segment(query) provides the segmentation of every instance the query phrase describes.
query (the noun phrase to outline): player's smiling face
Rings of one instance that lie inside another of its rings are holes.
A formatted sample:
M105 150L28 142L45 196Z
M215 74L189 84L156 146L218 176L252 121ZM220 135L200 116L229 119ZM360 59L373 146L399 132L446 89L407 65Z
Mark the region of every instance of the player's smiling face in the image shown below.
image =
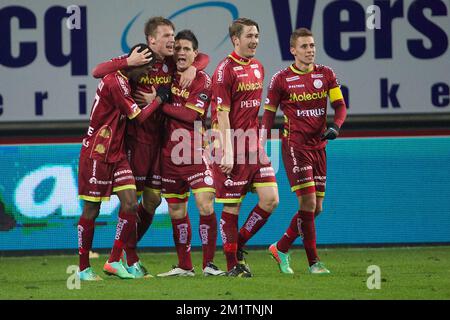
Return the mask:
M174 31L171 26L165 25L159 25L156 30L153 36L148 36L148 44L151 49L155 52L159 59L163 59L168 56L172 56L174 53L174 45L175 39L174 41L175 34L174 36Z
M238 55L245 58L250 58L254 57L256 53L256 49L259 43L259 34L258 29L254 26L243 26L242 34L238 37L234 37L233 42L235 46L235 50Z
M314 63L315 59L315 47L314 38L310 36L305 37L298 37L296 41L295 46L290 48L291 53L295 58L296 65L299 67L309 67Z
M174 56L176 63L178 71L182 71L186 70L190 66L191 66L195 59L198 53L198 50L193 50L193 46L191 41L183 39L180 39L175 42L174 52Z

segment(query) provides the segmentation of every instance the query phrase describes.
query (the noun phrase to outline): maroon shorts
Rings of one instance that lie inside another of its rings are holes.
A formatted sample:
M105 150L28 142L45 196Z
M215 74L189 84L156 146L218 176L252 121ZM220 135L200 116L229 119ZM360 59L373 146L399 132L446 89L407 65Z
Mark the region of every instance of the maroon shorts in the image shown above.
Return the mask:
M95 202L108 201L112 193L128 189L136 189L135 180L129 164L126 158L116 163L107 163L81 156L79 161L78 184L78 188L79 198L88 201Z
M263 163L259 162L255 164L235 164L229 177L222 172L218 164L213 164L212 166L215 180L216 196L215 202L220 203L241 203L248 191L254 191L255 188L268 186L277 187L275 173L269 160Z
M326 175L326 149L310 150L297 150L283 142L282 147L282 157L292 192L295 192L299 196L315 192L317 197L325 197Z
M185 164L177 165L172 162L171 158L161 158L162 184L162 197L164 197L168 203L178 203L187 201L190 193L189 191L191 188L193 193L210 192L215 192L214 183L214 178L213 173L205 158L203 158L203 163L199 164L191 164L187 165Z
M135 178L138 195L141 195L144 189L149 189L157 193L161 192L160 158L160 145L153 145L142 143L127 135L126 142L126 151L129 163L134 174Z

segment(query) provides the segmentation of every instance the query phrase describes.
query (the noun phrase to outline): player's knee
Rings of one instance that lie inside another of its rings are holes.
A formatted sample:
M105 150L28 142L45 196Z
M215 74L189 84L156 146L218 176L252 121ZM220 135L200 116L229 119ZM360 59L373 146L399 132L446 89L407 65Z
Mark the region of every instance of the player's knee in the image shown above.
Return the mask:
M310 212L316 212L317 207L316 209L317 203L315 197L311 196L303 196L301 202L301 210L307 211Z
M266 211L271 212L275 210L279 204L279 200L278 196L272 196L274 197L270 197L263 199L261 199L260 204L259 204L262 209Z
M198 209L200 213L201 216L208 216L214 213L214 206L212 202L203 202L198 204Z
M94 220L98 217L100 209L100 204L87 202L84 205L82 215L83 218L89 220Z
M152 212L160 205L162 200L160 195L156 193L150 192L152 193L146 193L144 192L142 204L144 208L147 212Z
M121 205L122 210L128 213L137 212L138 206L138 204L136 200L126 200L128 201L124 201Z

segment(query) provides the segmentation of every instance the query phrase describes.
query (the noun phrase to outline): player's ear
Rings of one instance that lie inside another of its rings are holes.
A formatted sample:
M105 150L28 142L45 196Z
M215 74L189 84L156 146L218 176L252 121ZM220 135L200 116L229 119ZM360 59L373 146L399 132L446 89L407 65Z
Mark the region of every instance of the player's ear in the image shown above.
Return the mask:
M295 57L296 56L296 52L295 48L291 46L290 49L290 53Z
M199 52L197 48L196 50L192 51L194 52L194 58L196 58L197 57Z
M156 41L156 39L150 35L148 36L147 37L147 43L150 47L150 45L154 45Z
M233 36L232 39L233 46L236 47L239 41L239 38L237 36Z

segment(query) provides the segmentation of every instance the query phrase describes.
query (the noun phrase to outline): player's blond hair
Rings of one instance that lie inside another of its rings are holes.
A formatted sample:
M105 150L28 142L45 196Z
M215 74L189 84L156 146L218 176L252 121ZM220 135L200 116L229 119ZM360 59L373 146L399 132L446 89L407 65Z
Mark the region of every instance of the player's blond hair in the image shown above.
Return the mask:
M295 47L296 43L296 40L300 37L313 37L313 33L309 29L305 28L302 27L295 30L293 32L290 38L290 45L291 47Z
M150 36L155 37L158 26L168 26L172 28L175 32L175 27L173 23L170 20L160 16L156 17L153 17L148 20L145 25L144 30L146 37Z

